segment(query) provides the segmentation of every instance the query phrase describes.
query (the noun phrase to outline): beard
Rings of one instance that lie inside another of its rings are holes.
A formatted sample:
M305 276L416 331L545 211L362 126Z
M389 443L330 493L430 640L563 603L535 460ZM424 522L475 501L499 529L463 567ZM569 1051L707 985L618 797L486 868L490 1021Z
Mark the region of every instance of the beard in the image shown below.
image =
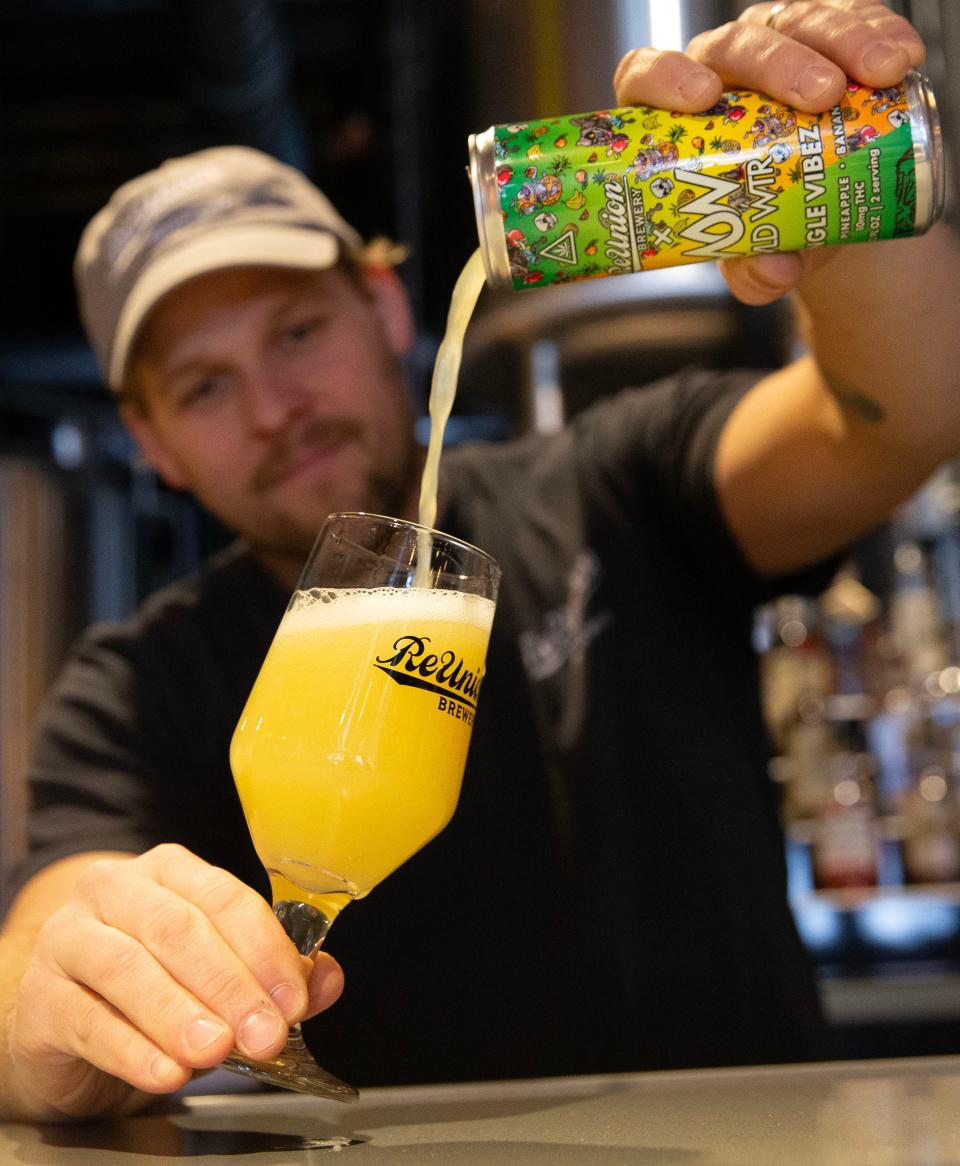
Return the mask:
M380 407L396 411L395 423L387 427L370 426L352 416L343 414L304 418L278 433L247 481L245 492L260 512L244 523L228 522L262 558L288 577L301 569L328 514L343 511L362 511L400 517L417 517L407 512L416 505L416 489L425 451L415 441L411 403L400 363L384 343L370 356L374 363L368 375L384 386ZM279 497L270 497L302 456L340 445L351 446L359 457L348 466L344 479L333 478L317 483L312 495L301 495L284 508Z
M256 530L239 531L254 550L268 557L304 561L312 549L322 524L328 514L343 511L362 511L396 517L417 517L408 513L411 506L415 505L417 485L423 462L423 450L416 444L411 430L403 446L388 463L380 461L365 475L360 485L352 487L327 483L318 492L316 518L308 520L289 513L279 512L258 524Z

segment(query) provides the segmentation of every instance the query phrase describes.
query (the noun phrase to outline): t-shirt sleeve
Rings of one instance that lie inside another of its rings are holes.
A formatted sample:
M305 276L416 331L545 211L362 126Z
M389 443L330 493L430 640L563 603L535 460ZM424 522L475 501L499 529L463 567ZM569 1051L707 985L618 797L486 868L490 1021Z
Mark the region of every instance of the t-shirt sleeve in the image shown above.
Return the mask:
M764 374L758 370L714 372L690 369L641 389L627 389L574 420L575 437L581 456L595 474L595 503L614 507L626 523L632 521L643 528L644 545L649 546L651 532L664 547L671 547L695 569L707 571L714 586L734 588L741 597L755 604L789 591L815 593L827 586L838 564L835 556L788 576L772 579L759 575L748 562L728 526L717 497L714 473L716 451L720 435L738 401Z
M43 705L35 730L28 775L29 790L28 855L13 873L7 892L10 898L38 871L58 859L93 850L114 850L140 853L160 841L165 816L156 803L157 782L153 778L161 735L155 697L149 695L136 640L119 626L91 630L77 644Z

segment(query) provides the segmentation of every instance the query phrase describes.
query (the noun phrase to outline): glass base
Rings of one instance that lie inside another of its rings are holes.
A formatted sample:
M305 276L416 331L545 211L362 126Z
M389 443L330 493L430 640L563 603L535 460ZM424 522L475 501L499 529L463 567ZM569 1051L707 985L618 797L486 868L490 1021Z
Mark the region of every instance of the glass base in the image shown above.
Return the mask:
M222 1067L243 1076L260 1080L286 1089L344 1102L358 1101L358 1090L325 1070L317 1063L304 1042L299 1025L291 1027L286 1046L277 1057L264 1061L250 1059L235 1051L222 1062ZM349 1139L341 1139L343 1145L349 1144Z

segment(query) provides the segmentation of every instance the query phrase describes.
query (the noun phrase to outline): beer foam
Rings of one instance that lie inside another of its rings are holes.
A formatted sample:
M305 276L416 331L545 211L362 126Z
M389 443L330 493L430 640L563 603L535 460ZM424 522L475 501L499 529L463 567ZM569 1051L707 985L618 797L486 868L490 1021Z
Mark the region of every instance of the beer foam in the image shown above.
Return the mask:
M488 598L467 593L441 589L383 587L379 588L318 588L296 592L278 630L278 635L364 624L395 622L399 620L441 620L474 625L489 632L496 604Z

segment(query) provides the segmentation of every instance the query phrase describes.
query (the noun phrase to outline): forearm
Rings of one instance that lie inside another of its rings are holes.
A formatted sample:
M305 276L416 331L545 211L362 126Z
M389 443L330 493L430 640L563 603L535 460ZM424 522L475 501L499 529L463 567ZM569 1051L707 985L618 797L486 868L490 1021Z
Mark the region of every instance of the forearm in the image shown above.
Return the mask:
M829 259L803 279L797 297L801 328L827 388L831 392L855 435L885 451L896 449L917 472L928 471L960 450L960 325L954 293L960 271L960 238L942 223L920 238L836 249Z
M762 380L738 403L720 437L715 464L715 476L720 504L729 525L749 560L760 573L774 577L795 571L827 555L841 551L886 518L895 507L922 486L939 459L928 451L909 449L894 424L872 420L879 406L875 398L857 397L856 407L848 402L854 390L846 387L847 408L842 408L825 383L813 358L807 357Z
M774 576L795 570L858 539L919 486L939 464L960 451L960 396L956 384L960 358L960 326L955 289L960 268L960 241L944 224L920 238L768 255L720 263L732 292L746 304L765 304L794 291L811 355L760 381L737 405L720 435L713 469L719 504L745 555L758 571ZM874 0L809 0L801 5L773 6L768 1L749 5L737 20L695 37L686 56L644 49L625 57L616 75L617 102L692 111L703 108L721 85L751 87L806 112L823 114L840 100L851 76L870 89L896 85L925 59L923 43L908 22Z

